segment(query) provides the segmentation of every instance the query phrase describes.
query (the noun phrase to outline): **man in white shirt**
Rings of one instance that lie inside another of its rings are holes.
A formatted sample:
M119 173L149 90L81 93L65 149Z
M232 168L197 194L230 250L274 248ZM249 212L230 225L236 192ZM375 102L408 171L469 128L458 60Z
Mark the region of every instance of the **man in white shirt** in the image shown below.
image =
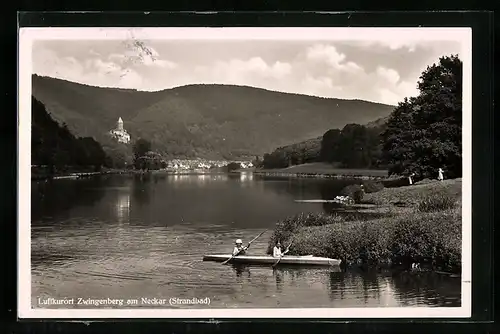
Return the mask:
M242 241L241 239L237 239L235 243L235 246L233 252L233 256L240 255L245 255L248 247L243 247L242 245Z

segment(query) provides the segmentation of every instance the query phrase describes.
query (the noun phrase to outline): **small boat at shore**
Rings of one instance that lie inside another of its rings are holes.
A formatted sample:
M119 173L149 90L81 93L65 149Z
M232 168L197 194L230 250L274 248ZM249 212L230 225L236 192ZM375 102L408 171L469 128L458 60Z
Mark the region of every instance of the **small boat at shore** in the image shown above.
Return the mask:
M279 262L279 264L288 265L303 265L307 266L311 265L320 266L337 266L341 264L341 260L322 257L317 257L311 255L307 256L283 256ZM232 258L229 262L232 263L257 264L261 265L266 264L273 265L280 259L270 256L248 255L240 255ZM206 255L203 257L203 261L207 261L222 262L226 261L232 257L229 253L225 255Z

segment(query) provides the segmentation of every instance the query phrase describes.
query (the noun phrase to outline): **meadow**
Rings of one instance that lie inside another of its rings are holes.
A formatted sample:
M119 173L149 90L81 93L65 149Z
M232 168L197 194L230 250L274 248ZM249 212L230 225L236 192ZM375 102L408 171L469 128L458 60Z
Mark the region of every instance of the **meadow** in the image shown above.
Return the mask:
M388 170L364 169L358 169L336 168L329 163L321 162L316 162L310 163L292 166L287 168L265 169L259 169L255 172L264 174L268 173L273 174L296 175L301 174L307 174L319 176L323 175L327 176L330 175L334 176L357 177L363 177L386 178L388 174Z

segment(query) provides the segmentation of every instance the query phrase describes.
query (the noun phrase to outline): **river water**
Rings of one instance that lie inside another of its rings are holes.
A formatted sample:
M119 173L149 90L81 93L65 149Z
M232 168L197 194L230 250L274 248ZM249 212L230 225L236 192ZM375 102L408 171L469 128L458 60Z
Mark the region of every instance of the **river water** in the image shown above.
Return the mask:
M147 298L165 299L176 298L210 298L210 308L333 307L460 306L461 279L435 273L329 268L291 268L223 265L219 263L202 261L203 254L223 254L232 252L234 240L240 238L247 242L264 230L271 229L252 244L250 254L264 254L276 221L301 212L319 212L333 210L325 203L299 203L295 200L325 199L334 197L342 187L355 181L315 179L279 179L255 177L250 174L236 176L220 175L176 175L142 178L131 176L111 176L80 180L57 180L46 182L32 182L32 218L31 253L32 307L39 308L98 307L90 305L76 305L77 298L136 300ZM75 298L73 305L55 305L45 301L49 299ZM208 307L204 305L168 304L164 307ZM149 307L140 301L137 307Z

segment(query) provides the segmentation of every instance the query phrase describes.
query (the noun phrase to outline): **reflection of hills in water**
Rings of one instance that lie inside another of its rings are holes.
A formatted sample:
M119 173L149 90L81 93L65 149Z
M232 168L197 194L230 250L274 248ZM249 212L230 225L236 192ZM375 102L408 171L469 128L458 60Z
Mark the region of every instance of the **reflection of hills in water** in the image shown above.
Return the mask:
M335 180L289 179L255 176L251 173L231 174L179 175L157 175L113 176L79 180L59 180L51 182L32 183L32 216L36 226L40 220L51 219L57 222L74 217L92 215L103 221L118 222L128 222L132 224L159 226L205 221L214 224L233 224L244 227L268 226L285 217L303 212L335 211L341 214L338 208L332 208L332 203L295 203L295 199L333 198L346 185L357 181L349 180Z
M355 297L360 304L369 304L371 301L376 300L378 304L382 304L382 306L396 306L397 303L394 299L392 292L391 282L387 280L376 271L365 271L361 273L359 272L349 270L336 275L330 275L330 298L343 300L346 299L352 300L354 295Z
M461 281L460 277L451 277L433 272L409 272L405 271L398 274L393 275L393 283L400 301L403 306L415 306L416 302L430 306L460 307L461 293Z
M33 217L50 217L58 213L66 213L66 217L70 217L69 210L76 206L93 206L103 198L105 192L102 186L106 184L106 180L91 178L77 181L71 180L58 180L31 182L31 212Z
M298 300L311 307L333 307L403 305L455 305L460 299L460 280L423 274L393 274L382 272L346 272L317 268L291 268L281 265L274 270L268 266L234 267L202 261L202 254L223 254L232 252L234 240L241 237L246 243L266 228L272 229L277 220L304 210L319 212L323 210L321 204L301 205L293 201L298 198L318 198L323 188L327 195L344 186L308 180L242 179L241 175L180 175L176 178L143 178L115 176L78 180L61 180L43 183L32 182L32 228L31 237L33 296L48 295L61 298L76 294L91 294L96 297L137 297L145 294L171 296L211 296L213 305L232 307L295 307ZM252 254L265 254L270 231L251 245Z
M435 304L422 302L423 294L416 290L413 295L406 293L397 285L398 279L389 271L384 272L375 270L362 270L356 269L344 271L338 267L326 268L306 268L294 266L270 268L269 266L239 265L231 265L237 284L241 287L239 293L245 294L249 285L259 290L260 294L272 297L290 295L292 290L295 295L296 300L306 299L313 295L318 297L316 306L345 307L386 307L413 306L436 306L444 300L438 300ZM420 288L426 290L427 282L425 278ZM457 301L457 296L450 298L450 305Z
M351 300L358 297L360 305L368 306L376 300L378 306L386 306L390 307L399 306L439 306L456 307L460 306L460 292L461 280L458 278L452 278L432 272L401 272L390 270L384 270L372 269L364 270L355 268L339 274L332 274L330 277L330 299Z

